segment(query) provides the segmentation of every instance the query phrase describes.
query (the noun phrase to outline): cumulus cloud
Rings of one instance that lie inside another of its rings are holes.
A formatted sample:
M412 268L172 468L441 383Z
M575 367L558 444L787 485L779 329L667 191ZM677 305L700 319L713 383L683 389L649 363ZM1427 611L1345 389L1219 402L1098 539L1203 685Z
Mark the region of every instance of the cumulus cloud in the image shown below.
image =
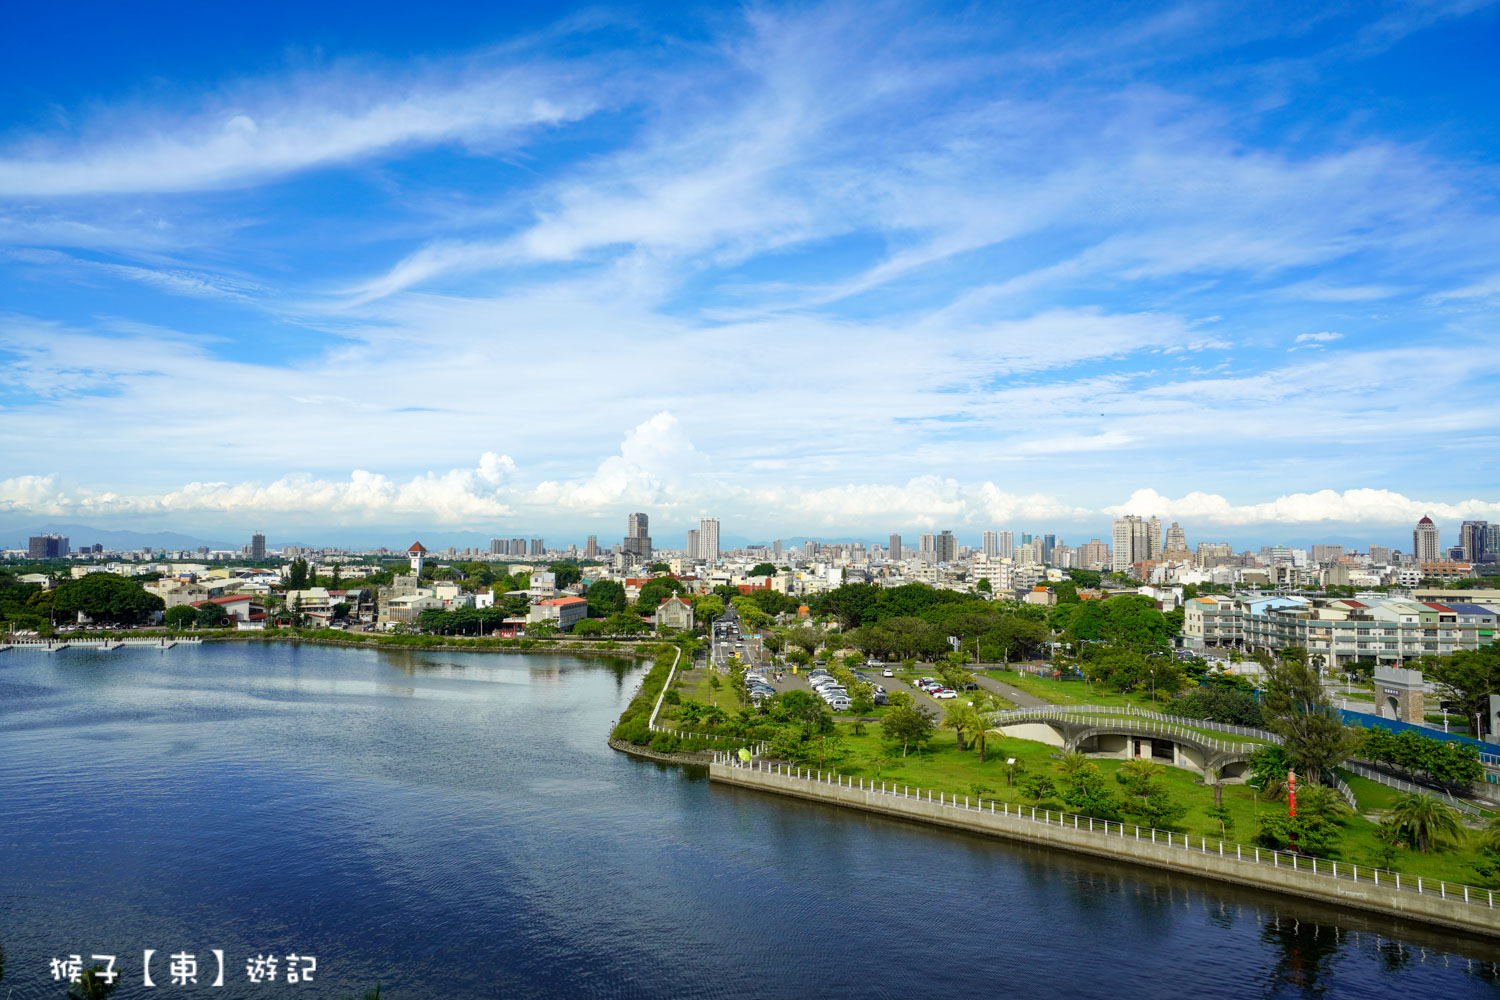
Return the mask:
M1326 523L1394 525L1414 523L1425 515L1450 522L1471 519L1500 520L1500 502L1472 499L1451 503L1416 500L1396 492L1381 489L1323 490L1311 493L1287 494L1266 502L1237 505L1217 493L1191 492L1175 500L1150 489L1139 489L1124 504L1104 508L1104 513L1114 516L1133 514L1234 526L1264 524L1295 524Z
M1327 343L1341 339L1343 334L1335 332L1319 332L1317 333L1307 333L1299 334L1295 339L1295 343L1299 344L1308 343Z
M532 492L533 502L575 508L593 508L621 503L658 503L680 493L687 479L707 468L707 457L696 449L677 417L668 411L663 411L638 425L626 434L618 454L602 461L592 476L582 481L543 481Z
M0 481L0 511L75 516L210 514L254 518L289 514L321 516L335 522L368 520L391 516L421 517L446 526L473 520L504 517L513 512L497 491L516 466L508 456L486 452L476 468L423 474L404 481L363 470L355 470L344 480L322 479L307 475L289 475L268 483L193 482L159 494L128 495L84 489L65 491L59 488L55 476L26 476Z

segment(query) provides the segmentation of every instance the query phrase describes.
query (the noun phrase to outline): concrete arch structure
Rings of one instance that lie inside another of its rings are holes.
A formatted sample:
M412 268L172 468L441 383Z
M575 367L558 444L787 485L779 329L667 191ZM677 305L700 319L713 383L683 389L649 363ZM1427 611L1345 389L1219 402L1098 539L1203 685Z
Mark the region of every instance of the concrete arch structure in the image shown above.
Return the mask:
M1031 718L1002 725L995 730L1003 735L1031 740L1090 755L1130 759L1138 756L1206 775L1216 771L1220 782L1242 782L1247 779L1249 758L1257 747L1253 744L1226 744L1208 737L1203 737L1183 728L1132 724L1127 717L1098 716L1082 719L1060 713L1053 718Z

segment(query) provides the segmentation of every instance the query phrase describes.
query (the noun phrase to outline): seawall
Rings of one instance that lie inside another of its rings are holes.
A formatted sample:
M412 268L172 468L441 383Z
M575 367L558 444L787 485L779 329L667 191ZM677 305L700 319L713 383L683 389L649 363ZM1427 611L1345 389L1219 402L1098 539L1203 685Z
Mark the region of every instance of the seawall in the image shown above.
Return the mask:
M1036 844L1283 893L1500 939L1500 909L1495 908L1498 892L1375 871L1367 867L1305 858L1204 838L1194 838L1054 812L1035 811L1006 804L941 801L900 793L898 786L774 766L757 761L745 766L729 763L719 754L708 770L713 781L944 827Z

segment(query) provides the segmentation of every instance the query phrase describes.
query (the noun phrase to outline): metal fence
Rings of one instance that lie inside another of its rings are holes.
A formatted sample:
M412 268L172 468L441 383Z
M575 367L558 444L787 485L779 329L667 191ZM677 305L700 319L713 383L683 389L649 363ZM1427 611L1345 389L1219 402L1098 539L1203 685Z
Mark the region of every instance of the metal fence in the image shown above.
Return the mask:
M1401 791L1428 794L1439 792L1446 800L1448 805L1472 817L1480 817L1484 815L1482 811L1466 802L1456 798L1449 791L1420 785L1386 774L1378 770L1349 759L1340 766L1358 776Z
M1458 906L1495 907L1495 890L1344 862L1333 861L1214 838L1194 837L1185 834L978 797L962 796L904 784L897 784L759 760L741 762L731 754L714 752L713 763L775 775L810 790L822 787L843 787L900 800L918 800L960 813L998 814L1049 826L1067 827L1097 836L1099 846L1108 848L1113 841L1149 842L1229 859L1241 864L1282 869L1353 883L1370 884L1447 900Z

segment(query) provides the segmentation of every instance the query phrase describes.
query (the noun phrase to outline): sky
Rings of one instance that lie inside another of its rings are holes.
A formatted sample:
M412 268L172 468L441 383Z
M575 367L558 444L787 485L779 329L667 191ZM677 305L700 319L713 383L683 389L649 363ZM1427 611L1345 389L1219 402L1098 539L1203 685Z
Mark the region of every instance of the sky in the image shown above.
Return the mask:
M870 537L948 528L967 541L986 529L1047 530L1081 543L1123 512L1160 515L1196 540L1368 540L1399 546L1426 513L1454 540L1462 518L1500 520L1500 162L1500 4L1414 1L1391 3L528 5L255 5L18 5L0 39L0 522L371 540L420 531L615 540L630 510L648 511L659 544L716 515L727 538Z

